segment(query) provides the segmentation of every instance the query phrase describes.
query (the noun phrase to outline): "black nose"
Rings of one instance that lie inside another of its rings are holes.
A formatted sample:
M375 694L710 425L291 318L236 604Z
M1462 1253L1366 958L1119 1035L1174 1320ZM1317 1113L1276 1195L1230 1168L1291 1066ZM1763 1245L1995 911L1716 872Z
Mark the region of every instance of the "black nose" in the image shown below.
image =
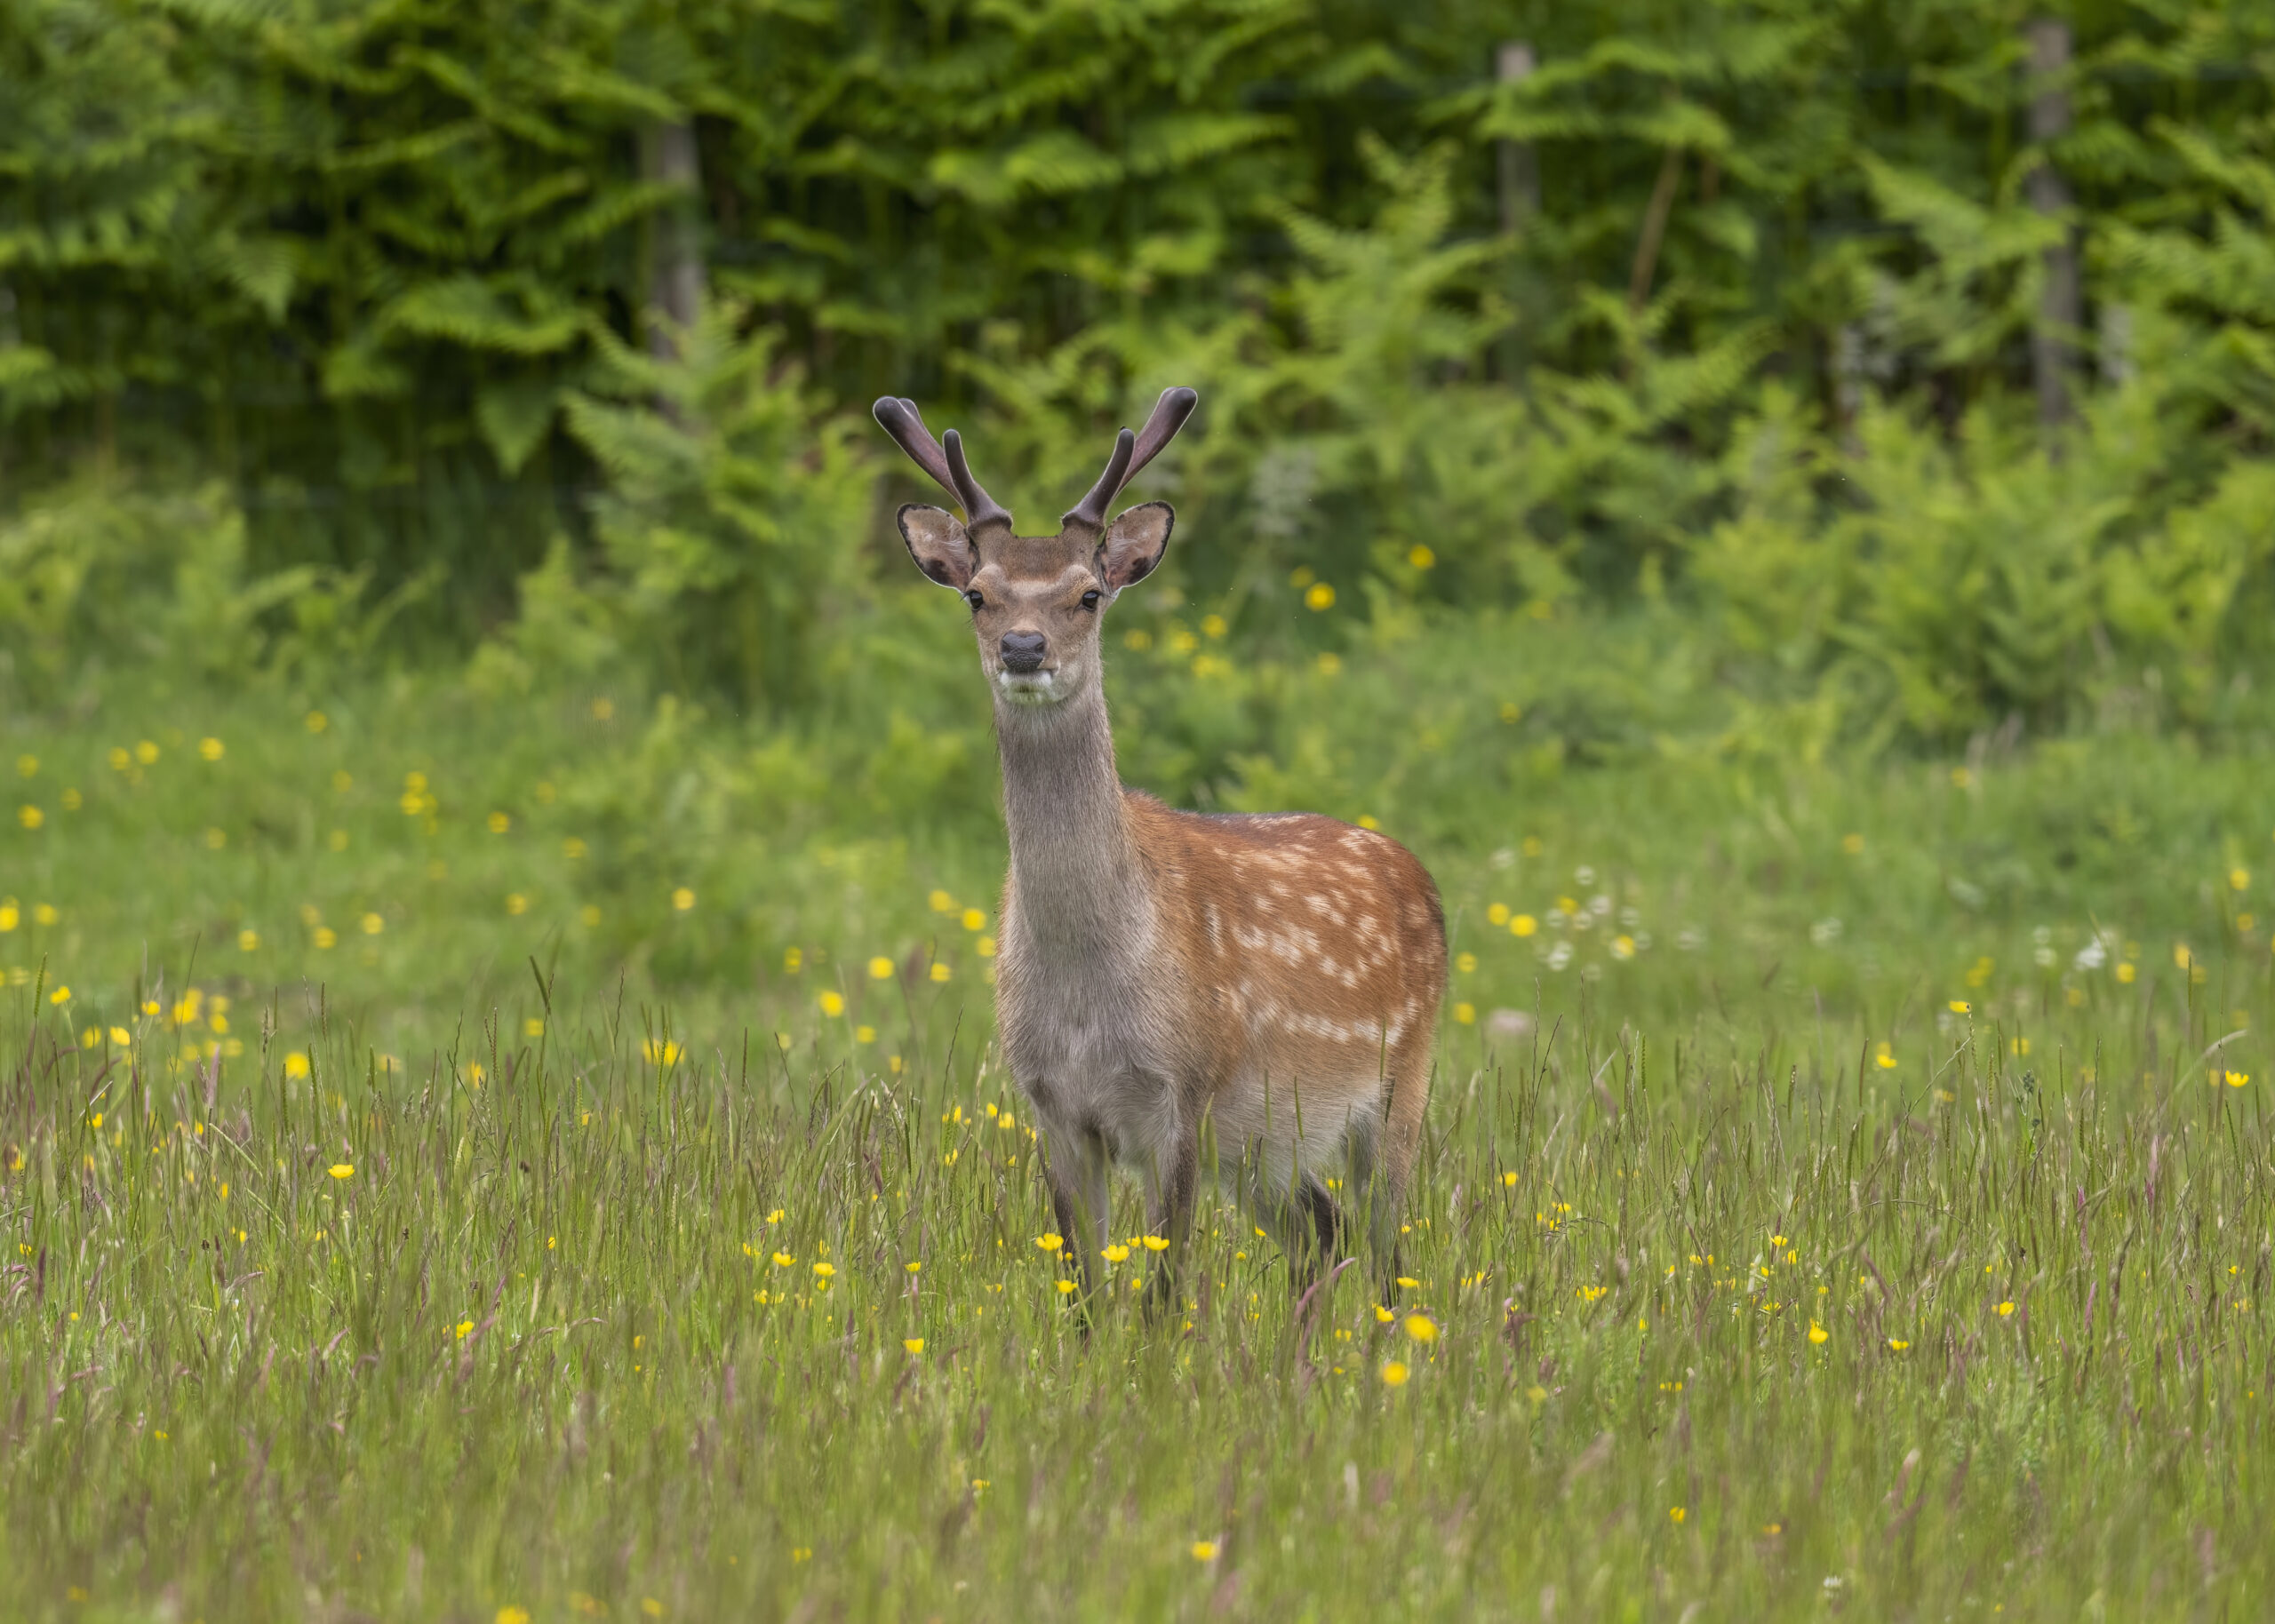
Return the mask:
M1008 671L1017 673L1031 673L1040 669L1043 663L1047 643L1045 635L1035 632L1014 632L1004 634L1000 641L1002 662Z

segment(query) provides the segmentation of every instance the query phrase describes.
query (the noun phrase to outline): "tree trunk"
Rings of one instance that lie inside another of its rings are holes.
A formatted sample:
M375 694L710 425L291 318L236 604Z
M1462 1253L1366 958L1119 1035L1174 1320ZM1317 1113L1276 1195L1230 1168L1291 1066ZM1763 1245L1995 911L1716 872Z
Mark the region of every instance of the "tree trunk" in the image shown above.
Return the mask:
M651 260L649 346L651 354L665 359L676 354L673 331L691 326L699 314L705 283L699 212L701 197L698 157L692 122L656 125L643 146L646 177L675 187L680 195L655 218Z
M1540 198L1537 155L1530 143L1503 139L1497 145L1499 187L1499 212L1502 232L1513 235L1540 210ZM1502 44L1497 56L1497 79L1503 84L1518 84L1529 77L1537 66L1533 47L1529 42L1517 41Z
M2032 364L2041 427L2050 432L2059 427L2070 415L2069 388L2075 339L2081 318L2079 260L2071 233L2065 225L2063 241L2044 251L2045 279L2038 320L2032 337ZM2071 127L2071 106L2064 82L2071 54L2069 24L2055 19L2034 20L2027 28L2032 96L2028 118L2032 142L2043 147L2067 133ZM2066 219L2072 203L2070 189L2048 156L2035 164L2025 183L2031 204L2040 214Z

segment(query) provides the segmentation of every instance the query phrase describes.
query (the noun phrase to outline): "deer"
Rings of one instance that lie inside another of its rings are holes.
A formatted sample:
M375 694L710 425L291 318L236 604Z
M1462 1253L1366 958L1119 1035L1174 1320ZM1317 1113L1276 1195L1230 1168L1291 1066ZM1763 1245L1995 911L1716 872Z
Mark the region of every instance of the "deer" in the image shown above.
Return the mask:
M919 571L965 598L994 705L1010 858L997 921L996 1028L1002 1056L1042 1130L1045 1178L1057 1225L1078 1266L1082 1304L1093 1302L1108 1246L1112 1174L1117 1166L1141 1179L1156 1259L1145 1307L1174 1306L1177 1272L1194 1217L1205 1136L1213 1152L1208 1176L1246 1207L1286 1254L1295 1291L1315 1286L1318 1265L1334 1263L1353 1223L1330 1182L1338 1170L1364 1223L1371 1273L1385 1303L1399 1271L1399 1238L1432 1079L1433 1038L1449 973L1445 924L1435 883L1417 856L1385 835L1314 814L1230 815L1180 811L1120 783L1103 682L1102 628L1107 609L1161 565L1176 519L1169 503L1151 500L1106 518L1119 493L1174 437L1199 403L1195 390L1164 390L1140 434L1121 428L1103 474L1050 536L1017 536L1011 516L973 477L957 430L936 442L911 400L880 398L874 416L912 460L962 508L902 505L896 525Z

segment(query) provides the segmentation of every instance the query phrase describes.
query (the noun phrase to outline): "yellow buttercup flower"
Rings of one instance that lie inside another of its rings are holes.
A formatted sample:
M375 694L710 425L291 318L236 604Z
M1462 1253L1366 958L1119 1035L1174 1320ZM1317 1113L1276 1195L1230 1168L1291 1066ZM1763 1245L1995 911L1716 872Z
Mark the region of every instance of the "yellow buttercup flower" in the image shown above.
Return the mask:
M1401 1386L1409 1380L1410 1373L1407 1365L1398 1360L1392 1360L1383 1365L1380 1373L1381 1379L1385 1385L1392 1388Z
M1439 1328L1433 1320L1422 1314L1413 1314L1405 1318L1403 1328L1409 1337L1417 1342L1425 1344L1434 1341L1439 1334Z
M329 1175L335 1180L344 1181L352 1177L355 1171L354 1165L344 1163L331 1165L328 1169Z
M904 1338L902 1344L906 1352L912 1356L922 1355L925 1345L924 1339L918 1337Z

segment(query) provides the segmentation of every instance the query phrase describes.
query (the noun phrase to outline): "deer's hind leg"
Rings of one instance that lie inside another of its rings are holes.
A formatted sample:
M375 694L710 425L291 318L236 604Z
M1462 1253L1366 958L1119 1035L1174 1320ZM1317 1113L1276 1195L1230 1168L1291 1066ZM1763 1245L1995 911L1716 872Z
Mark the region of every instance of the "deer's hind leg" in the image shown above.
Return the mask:
M1267 1161L1268 1147L1253 1148L1241 1183L1241 1202L1258 1227L1281 1249L1289 1262L1290 1292L1299 1296L1317 1277L1320 1270L1334 1262L1345 1223L1333 1198L1317 1175L1297 1163L1282 1171Z
M1382 1113L1353 1120L1347 1140L1352 1190L1367 1231L1370 1268L1380 1300L1387 1305L1394 1300L1397 1280L1403 1272L1401 1245L1404 1209L1417 1156L1430 1081L1430 1053L1427 1045L1415 1045L1390 1056L1390 1077Z

